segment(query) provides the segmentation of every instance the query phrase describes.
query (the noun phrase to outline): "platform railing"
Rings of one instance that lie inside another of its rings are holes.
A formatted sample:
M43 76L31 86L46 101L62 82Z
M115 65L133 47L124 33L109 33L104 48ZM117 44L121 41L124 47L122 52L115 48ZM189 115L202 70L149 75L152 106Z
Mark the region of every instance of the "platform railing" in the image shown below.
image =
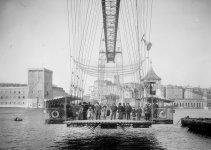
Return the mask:
M174 112L172 107L166 107L162 108L154 108L152 112L154 113L150 116L154 117L151 119L156 122L154 123L173 123L173 114Z
M89 120L87 117L87 111L83 111L79 106L75 106L73 107L69 107L63 108L65 107L53 108L45 108L45 115L46 123L61 123L65 121L85 120ZM150 110L149 118L147 119L146 120L146 115L143 108L142 111L141 117L142 118L138 119L137 113L135 118L134 119L131 112L131 115L130 120L137 120L135 121L142 120L157 121L161 121L161 122L162 123L166 123L162 121L166 120L167 121L173 121L173 109L170 107L165 107L163 108L153 108L153 110ZM107 117L107 114L105 118L101 112L100 120L111 120L111 112ZM96 120L96 115L93 111L92 118L89 119L91 120ZM116 120L118 120L118 113L116 113ZM123 120L126 120L125 116L124 118L123 116Z
M66 115L65 111L66 112L64 108L46 108L45 111L45 117L46 123L61 123L65 121L66 121Z

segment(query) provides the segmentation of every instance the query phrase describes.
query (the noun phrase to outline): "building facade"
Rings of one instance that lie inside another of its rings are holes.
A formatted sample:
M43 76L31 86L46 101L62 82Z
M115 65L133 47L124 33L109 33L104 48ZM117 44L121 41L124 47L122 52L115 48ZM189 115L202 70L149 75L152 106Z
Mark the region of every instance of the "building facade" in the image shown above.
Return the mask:
M50 70L43 68L34 68L32 69L28 69L28 84L20 84L4 83L0 83L0 107L22 107L39 108L43 108L44 106L44 99L51 99L55 97L68 95L61 87L53 86L52 82L53 76L53 72Z
M3 107L26 107L28 105L26 100L28 97L28 88L26 84L16 84L6 83L2 83L4 84L0 84L0 106Z

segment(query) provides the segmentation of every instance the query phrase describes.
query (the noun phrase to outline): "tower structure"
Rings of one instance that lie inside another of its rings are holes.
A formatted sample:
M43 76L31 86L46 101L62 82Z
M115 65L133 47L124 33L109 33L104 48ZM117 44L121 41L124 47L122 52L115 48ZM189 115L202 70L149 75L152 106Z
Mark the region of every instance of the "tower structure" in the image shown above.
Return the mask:
M144 85L144 102L146 102L145 99L146 101L148 97L153 96L161 96L161 90L160 92L161 84L161 78L157 75L152 67L152 65L149 70L145 76L142 80L142 81Z
M32 100L32 107L43 107L44 101L44 99L48 99L53 98L52 81L52 71L44 68L40 69L32 68L34 69L28 69L28 98Z

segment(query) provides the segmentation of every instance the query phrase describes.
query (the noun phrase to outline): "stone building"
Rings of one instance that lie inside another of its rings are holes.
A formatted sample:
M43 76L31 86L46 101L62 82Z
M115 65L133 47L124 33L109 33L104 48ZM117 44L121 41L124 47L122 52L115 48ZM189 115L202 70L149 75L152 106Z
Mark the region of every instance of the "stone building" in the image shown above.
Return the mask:
M0 107L25 107L29 104L26 101L26 100L28 97L28 89L27 84L20 84L4 83L0 83Z
M179 99L183 99L184 97L184 91L183 87L179 86L169 85L165 86L164 85L165 96L166 98L174 100Z
M0 107L22 107L39 108L43 108L44 106L44 99L49 99L60 96L64 96L68 95L61 87L53 86L52 82L53 76L53 72L50 70L43 68L34 68L32 69L28 69L28 84L20 84L4 83L0 83Z
M53 97L65 96L69 95L64 91L64 89L55 85L53 85L52 88L53 92L52 90L53 93Z
M44 68L34 68L32 69L28 69L28 98L31 100L29 106L32 107L41 107L41 109L44 105L44 99L49 99L53 98L53 94L52 77L52 71L49 70Z

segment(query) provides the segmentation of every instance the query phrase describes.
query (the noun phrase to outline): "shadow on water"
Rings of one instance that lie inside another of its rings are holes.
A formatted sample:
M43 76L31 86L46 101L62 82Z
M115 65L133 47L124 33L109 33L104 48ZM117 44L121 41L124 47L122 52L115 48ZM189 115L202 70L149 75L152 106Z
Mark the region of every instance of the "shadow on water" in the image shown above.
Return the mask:
M92 136L87 137L85 136L76 138L74 137L68 136L64 138L60 141L55 142L55 146L54 146L50 148L61 149L119 149L123 150L130 149L137 149L151 150L155 149L158 150L166 149L164 148L163 148L152 134L149 134L145 132L137 132L133 130L131 131L124 132L120 130L114 131L115 130L108 131L110 130L100 130L92 134Z

